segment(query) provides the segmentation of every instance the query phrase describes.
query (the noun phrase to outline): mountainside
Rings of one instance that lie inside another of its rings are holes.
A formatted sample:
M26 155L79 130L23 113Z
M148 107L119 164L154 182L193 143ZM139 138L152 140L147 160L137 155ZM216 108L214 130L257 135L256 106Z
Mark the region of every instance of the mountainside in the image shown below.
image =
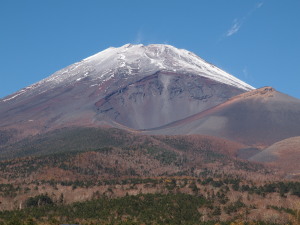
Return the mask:
M294 137L285 139L275 143L249 159L250 161L257 162L265 163L274 166L278 168L283 172L287 173L290 176L296 177L300 178L300 137Z
M278 92L270 87L265 87L260 89L255 90L236 96L225 102L217 106L189 117L161 127L147 131L146 133L159 134L203 134L227 138L244 144L261 147L265 147L278 141L291 137L300 135L300 100Z
M155 146L159 148L166 148L165 145L173 146L173 148L188 151L185 147L196 148L211 151L231 156L235 156L237 151L241 148L245 147L244 145L223 139L214 137L197 135L191 135L187 136L183 135L171 136L147 136L113 128L93 128L72 127L57 130L27 138L16 143L0 148L0 160L10 159L23 157L48 155L56 153L81 152L95 150L106 147L114 147L125 148L125 146L133 149L140 145L144 145L146 147L151 147ZM166 147L169 151L171 147Z
M212 65L190 52L167 45L125 45L119 48L110 48L61 70L49 77L0 100L0 123L1 135L7 139L11 130L20 137L24 137L63 127L74 126L94 126L105 125L122 128L145 129L156 127L178 120L210 108L227 100L231 97L252 89L252 87Z

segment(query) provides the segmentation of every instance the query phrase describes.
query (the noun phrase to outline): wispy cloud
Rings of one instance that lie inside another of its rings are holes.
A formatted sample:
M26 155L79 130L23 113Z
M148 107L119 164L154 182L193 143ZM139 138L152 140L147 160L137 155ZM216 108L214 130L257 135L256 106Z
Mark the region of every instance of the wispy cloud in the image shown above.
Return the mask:
M228 37L234 34L239 31L240 27L241 29L242 21L238 21L238 19L235 19L233 22L233 24L229 30L227 31L226 36Z
M141 44L143 40L143 35L142 30L139 30L136 35L135 37L134 44Z
M249 75L248 76L248 71L247 67L244 67L242 71L244 76L244 78L246 78L247 79Z
M255 74L254 76L251 72L251 68L249 71L249 68L246 66L245 65L241 72L241 79L242 77L244 81L248 83L251 83L255 82Z
M256 8L258 8L263 7L261 6L265 3L261 2L257 4Z
M262 2L258 3L257 3L254 8L249 11L245 16L239 19L238 18L234 19L234 20L231 27L228 29L225 35L227 37L229 37L238 32L241 28L243 24L253 13L253 12L262 7L264 3Z

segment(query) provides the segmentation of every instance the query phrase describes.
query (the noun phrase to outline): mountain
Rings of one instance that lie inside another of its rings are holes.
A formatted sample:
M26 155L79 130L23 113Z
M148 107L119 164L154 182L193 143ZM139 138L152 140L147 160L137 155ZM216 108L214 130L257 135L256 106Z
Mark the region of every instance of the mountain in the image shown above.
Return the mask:
M125 45L119 48L110 48L63 69L45 79L0 100L0 224L118 224L171 224L180 222L184 224L215 224L219 221L225 224L241 223L258 224L298 224L300 188L299 175L300 100L281 93L270 87L256 89L201 59L193 53L167 45Z
M64 127L77 126L103 126L118 127L124 129L147 129L160 126L198 113L221 103L236 95L253 89L254 88L200 58L191 52L168 45L153 44L148 46L127 44L119 48L109 48L57 72L45 79L21 90L0 100L0 134L2 144L28 136Z
M225 102L207 110L196 114L192 116L146 132L146 133L157 134L203 134L226 138L237 142L252 146L261 147L266 147L278 141L295 136L300 136L300 100L281 93L270 87L266 87L247 92L234 97Z
M45 79L0 100L0 145L2 154L1 158L12 157L42 154L44 147L40 143L60 142L64 141L51 138L53 133L63 135L65 140L73 140L74 132L60 133L61 129L68 128L80 130L84 128L117 128L135 133L158 135L176 135L197 134L211 136L212 140L219 144L224 139L230 140L243 146L246 150L236 151L227 155L241 157L247 159L276 142L295 136L300 136L300 100L281 93L270 87L256 89L202 59L189 51L168 45L155 44L146 46L128 44L118 48L109 48L57 72ZM80 145L75 146L70 141L66 144L45 152L50 153L62 149L71 149L76 150ZM80 150L89 149L88 145L83 145ZM32 142L30 136L37 137L37 141Z

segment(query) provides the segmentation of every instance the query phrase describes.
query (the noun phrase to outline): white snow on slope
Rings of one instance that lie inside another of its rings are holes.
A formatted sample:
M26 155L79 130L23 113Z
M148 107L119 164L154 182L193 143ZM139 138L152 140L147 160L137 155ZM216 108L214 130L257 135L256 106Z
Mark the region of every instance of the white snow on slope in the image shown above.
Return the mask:
M132 76L145 76L153 74L159 71L175 72L185 74L195 74L248 91L254 89L253 87L209 63L205 61L193 53L183 49L178 49L170 45L156 44L145 46L141 44L137 45L127 44L118 48L111 47L54 73L53 75L15 93L1 100L4 102L12 100L18 98L16 97L35 95L60 86L66 86L80 81L87 76L95 84L100 84L112 78L120 78L125 79Z

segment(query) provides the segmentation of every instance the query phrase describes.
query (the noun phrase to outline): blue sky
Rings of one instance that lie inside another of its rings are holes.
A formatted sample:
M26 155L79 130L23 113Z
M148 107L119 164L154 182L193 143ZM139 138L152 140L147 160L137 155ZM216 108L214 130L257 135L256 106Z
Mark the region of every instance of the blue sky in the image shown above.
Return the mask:
M163 43L172 45L192 51L201 57L255 87L272 86L278 90L300 99L300 0L175 0L112 0L108 1L94 0L0 0L0 98L38 81L67 66L111 46L118 47L128 43L141 43L146 45L153 43Z

